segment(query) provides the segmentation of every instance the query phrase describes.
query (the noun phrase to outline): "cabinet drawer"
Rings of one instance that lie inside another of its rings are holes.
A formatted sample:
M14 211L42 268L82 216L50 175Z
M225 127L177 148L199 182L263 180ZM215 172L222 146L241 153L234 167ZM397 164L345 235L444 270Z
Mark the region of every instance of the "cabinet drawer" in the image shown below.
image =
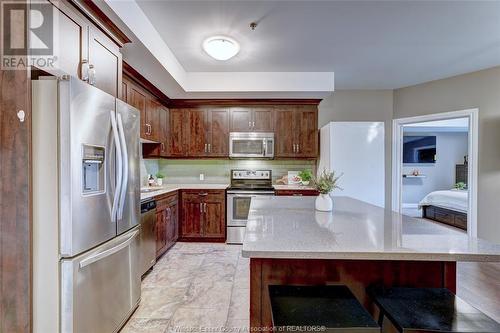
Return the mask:
M178 201L177 190L176 192L170 193L163 195L157 197L156 200L157 207L157 211L165 209L165 208L173 203Z
M467 217L462 215L455 215L454 223L456 227L466 230L467 228Z
M452 214L446 213L442 211L435 211L434 217L437 221L451 225L454 225L454 217Z
M278 196L318 196L319 194L319 192L315 190L311 189L306 189L308 190L276 190L275 193Z
M202 200L218 201L222 200L223 202L225 199L225 191L223 190L215 190L195 189L189 189L185 190L182 190L182 194L183 198L187 198L192 199L198 198Z

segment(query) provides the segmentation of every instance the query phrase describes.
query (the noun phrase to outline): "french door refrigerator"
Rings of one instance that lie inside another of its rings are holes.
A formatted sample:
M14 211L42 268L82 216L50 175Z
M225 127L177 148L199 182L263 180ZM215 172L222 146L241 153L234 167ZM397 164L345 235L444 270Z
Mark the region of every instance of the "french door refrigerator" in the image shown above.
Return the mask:
M104 92L73 77L65 76L59 78L42 78L32 81L33 135L33 284L34 332L100 332L105 333L118 331L140 301L140 271L138 265L138 226L140 218L140 172L139 168L140 148L139 138L140 124L140 115L138 110Z

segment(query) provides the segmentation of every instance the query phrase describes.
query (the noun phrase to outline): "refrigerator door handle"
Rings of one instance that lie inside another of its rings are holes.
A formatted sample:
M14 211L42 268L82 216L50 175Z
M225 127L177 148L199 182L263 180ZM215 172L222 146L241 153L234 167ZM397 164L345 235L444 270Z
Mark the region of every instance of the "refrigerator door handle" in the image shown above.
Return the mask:
M136 230L133 234L124 241L121 243L109 249L92 256L81 261L79 265L80 269L81 269L89 265L107 257L121 250L129 245L133 240L139 232L139 230Z
M128 180L128 171L129 167L128 162L128 154L126 142L124 132L123 124L121 114L117 113L118 126L118 130L121 142L120 143L122 151L123 157L123 171L122 182L118 207L118 215L117 219L120 220L123 218L123 212L127 190Z
M118 162L117 173L117 179L115 191L112 208L111 217L112 222L116 222L116 218L119 198L120 198L121 189L123 174L123 165L120 138L118 131L117 126L115 115L115 111L111 110L110 112L111 122L116 148L117 158Z

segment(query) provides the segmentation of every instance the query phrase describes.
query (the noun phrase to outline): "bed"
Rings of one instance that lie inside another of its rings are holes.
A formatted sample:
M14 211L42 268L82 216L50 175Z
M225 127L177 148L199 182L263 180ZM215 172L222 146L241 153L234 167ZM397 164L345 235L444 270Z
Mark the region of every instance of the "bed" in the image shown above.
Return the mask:
M449 190L435 191L428 194L420 201L419 206L422 210L422 217L429 219L459 228L463 230L467 230L468 195L468 190L461 190L453 189Z

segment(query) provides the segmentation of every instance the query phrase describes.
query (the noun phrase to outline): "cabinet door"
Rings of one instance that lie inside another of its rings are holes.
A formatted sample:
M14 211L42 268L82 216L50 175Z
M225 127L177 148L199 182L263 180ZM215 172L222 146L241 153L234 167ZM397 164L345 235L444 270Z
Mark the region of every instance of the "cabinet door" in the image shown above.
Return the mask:
M149 129L149 132L145 134L148 135L148 139L156 142L160 142L160 115L162 108L161 104L157 101L153 99L148 96L148 101L146 105L146 125Z
M128 103L128 98L129 82L124 79L122 81L122 89L121 100Z
M57 34L54 35L59 38L54 40L54 55L58 57L55 65L57 68L70 75L82 79L82 65L84 60L88 62L88 24L79 16L75 13L62 2L58 1L53 3L57 9L54 11L54 15L57 15Z
M160 143L159 151L159 156L163 157L167 157L168 155L168 132L169 114L169 110L161 105L160 110L159 123L160 133L159 141Z
M258 132L273 132L274 127L273 126L273 111L272 107L267 106L265 107L255 107L253 111L252 130Z
M207 238L223 238L225 234L225 196L223 191L212 191L202 200L204 201L203 214L203 236Z
M173 236L172 241L174 244L177 240L179 236L179 222L178 224L179 219L178 214L178 203L176 202L170 205L171 212L172 226L173 230L172 234Z
M89 41L88 45L89 55L89 65L94 67L94 75L91 70L89 73L89 82L98 88L116 97L121 96L122 66L122 56L119 47L100 31L97 28L89 27Z
M166 209L162 209L162 210L157 211L156 232L156 255L157 257L161 255L164 251L165 248L167 244L166 233Z
M209 109L208 112L208 155L214 157L228 157L229 151L229 111L226 109Z
M202 236L202 202L197 194L183 193L182 196L182 202L181 237L190 238L198 238Z
M140 118L141 124L140 137L144 139L148 139L149 137L148 133L150 133L149 126L146 126L147 122L146 115L147 93L141 88L133 83L129 82L129 90L127 102L131 105L136 108L140 111Z
M188 114L188 138L189 156L206 156L208 153L208 145L206 125L207 123L207 114L206 110L202 109L189 109Z
M296 156L306 158L314 158L318 156L318 114L316 106L303 106L298 109L296 113L296 128L295 133L297 133Z
M186 137L185 131L186 124L185 120L186 118L187 110L183 109L169 109L169 121L168 134L169 138L168 143L168 156L175 157L179 157L186 156L187 153L185 137Z
M276 157L294 157L296 149L295 136L295 117L296 119L295 113L293 109L277 109L275 112L275 141Z
M239 107L237 108L231 108L230 113L230 132L247 132L252 130L252 111L250 107Z

